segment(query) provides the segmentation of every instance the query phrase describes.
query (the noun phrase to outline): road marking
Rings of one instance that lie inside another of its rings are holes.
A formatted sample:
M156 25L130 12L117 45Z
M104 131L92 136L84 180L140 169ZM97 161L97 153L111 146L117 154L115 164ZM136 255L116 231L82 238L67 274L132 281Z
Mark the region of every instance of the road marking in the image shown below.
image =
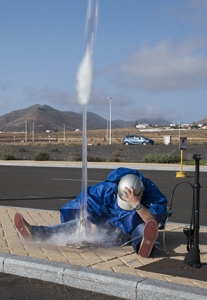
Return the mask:
M64 179L60 178L52 178L52 180L67 181L80 181L81 183L82 179L67 179L69 178L66 179L62 178ZM102 181L92 180L87 180L87 182L100 182Z

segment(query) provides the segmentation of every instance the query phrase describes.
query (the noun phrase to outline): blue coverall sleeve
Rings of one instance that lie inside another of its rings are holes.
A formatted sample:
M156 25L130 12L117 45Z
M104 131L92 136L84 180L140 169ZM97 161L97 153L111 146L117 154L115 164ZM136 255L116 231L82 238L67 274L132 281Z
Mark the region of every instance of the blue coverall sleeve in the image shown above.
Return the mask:
M143 196L142 203L156 218L156 219L161 225L163 227L165 222L167 218L167 199L161 192L158 188L150 179L144 177L143 182L145 186L145 191Z

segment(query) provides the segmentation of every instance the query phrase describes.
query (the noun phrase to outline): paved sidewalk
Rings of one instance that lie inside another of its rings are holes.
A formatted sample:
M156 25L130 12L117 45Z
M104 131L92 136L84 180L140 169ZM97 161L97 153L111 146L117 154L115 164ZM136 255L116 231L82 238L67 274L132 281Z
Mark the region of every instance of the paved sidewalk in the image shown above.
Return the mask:
M166 245L169 252L169 258L167 258L163 249L163 245L162 241L163 231L159 232L158 240L161 244L155 250L152 257L145 259L138 256L130 245L122 247L110 248L105 248L95 247L91 249L78 249L78 247L72 248L59 241L54 241L54 243L38 243L28 242L22 239L15 227L13 222L13 218L16 211L20 212L30 224L41 225L51 225L59 223L59 213L60 212L0 206L0 271L2 272L56 282L70 285L74 287L80 287L96 291L129 299L196 299L207 299L207 227L200 227L200 257L202 265L201 268L193 268L183 263L184 258L187 252L186 247L186 238L183 233L184 224L168 223L166 231ZM164 293L161 298L160 294L161 290ZM159 292L154 290L159 286ZM66 276L67 270L71 275ZM68 279L63 282L63 277ZM109 285L113 285L110 290Z
M48 281L119 297L126 299L144 299L163 300L192 299L207 300L207 227L200 227L199 241L201 268L194 268L182 263L187 253L186 246L187 240L183 233L184 224L168 223L166 230L166 245L169 252L168 258L163 250L163 231L159 232L158 240L160 243L155 250L152 257L145 259L134 253L133 248L129 245L123 247L107 248L96 247L84 249L70 247L61 241L34 243L23 240L14 226L13 218L16 211L21 212L28 222L35 225L51 225L59 223L59 212L33 209L0 206L0 272ZM102 168L113 169L121 166L143 170L161 170L180 171L180 165L146 164L132 163L88 163L88 168ZM71 162L0 161L0 165L47 167L81 168L83 163ZM195 166L183 166L183 171L195 171ZM207 166L200 166L200 172L207 172Z

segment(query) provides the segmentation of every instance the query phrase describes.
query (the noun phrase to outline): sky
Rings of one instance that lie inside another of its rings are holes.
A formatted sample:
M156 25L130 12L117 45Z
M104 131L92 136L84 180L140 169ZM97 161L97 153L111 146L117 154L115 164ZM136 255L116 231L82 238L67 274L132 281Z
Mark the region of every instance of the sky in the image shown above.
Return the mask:
M98 23L91 56L92 62L92 85L87 104L87 110L95 113L109 121L111 108L111 120L121 119L128 121L144 118L161 118L173 123L188 123L197 122L207 117L207 0L99 0L99 6ZM83 112L83 105L78 101L77 82L78 70L86 52L85 34L88 0L0 0L0 116L16 110L23 109L36 104L45 104L61 111Z

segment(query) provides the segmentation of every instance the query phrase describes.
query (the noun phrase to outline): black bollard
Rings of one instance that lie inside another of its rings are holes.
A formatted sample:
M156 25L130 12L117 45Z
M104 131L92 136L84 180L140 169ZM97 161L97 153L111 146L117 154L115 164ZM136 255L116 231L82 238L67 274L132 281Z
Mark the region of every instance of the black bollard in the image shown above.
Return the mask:
M199 219L200 199L200 193L199 172L199 162L202 157L202 156L198 154L193 154L193 158L195 161L195 182L193 188L194 192L193 197L194 212L192 236L192 242L190 246L190 248L184 260L184 263L188 264L193 267L196 268L200 268L201 266L200 258L199 241L199 230L200 228L199 223Z

